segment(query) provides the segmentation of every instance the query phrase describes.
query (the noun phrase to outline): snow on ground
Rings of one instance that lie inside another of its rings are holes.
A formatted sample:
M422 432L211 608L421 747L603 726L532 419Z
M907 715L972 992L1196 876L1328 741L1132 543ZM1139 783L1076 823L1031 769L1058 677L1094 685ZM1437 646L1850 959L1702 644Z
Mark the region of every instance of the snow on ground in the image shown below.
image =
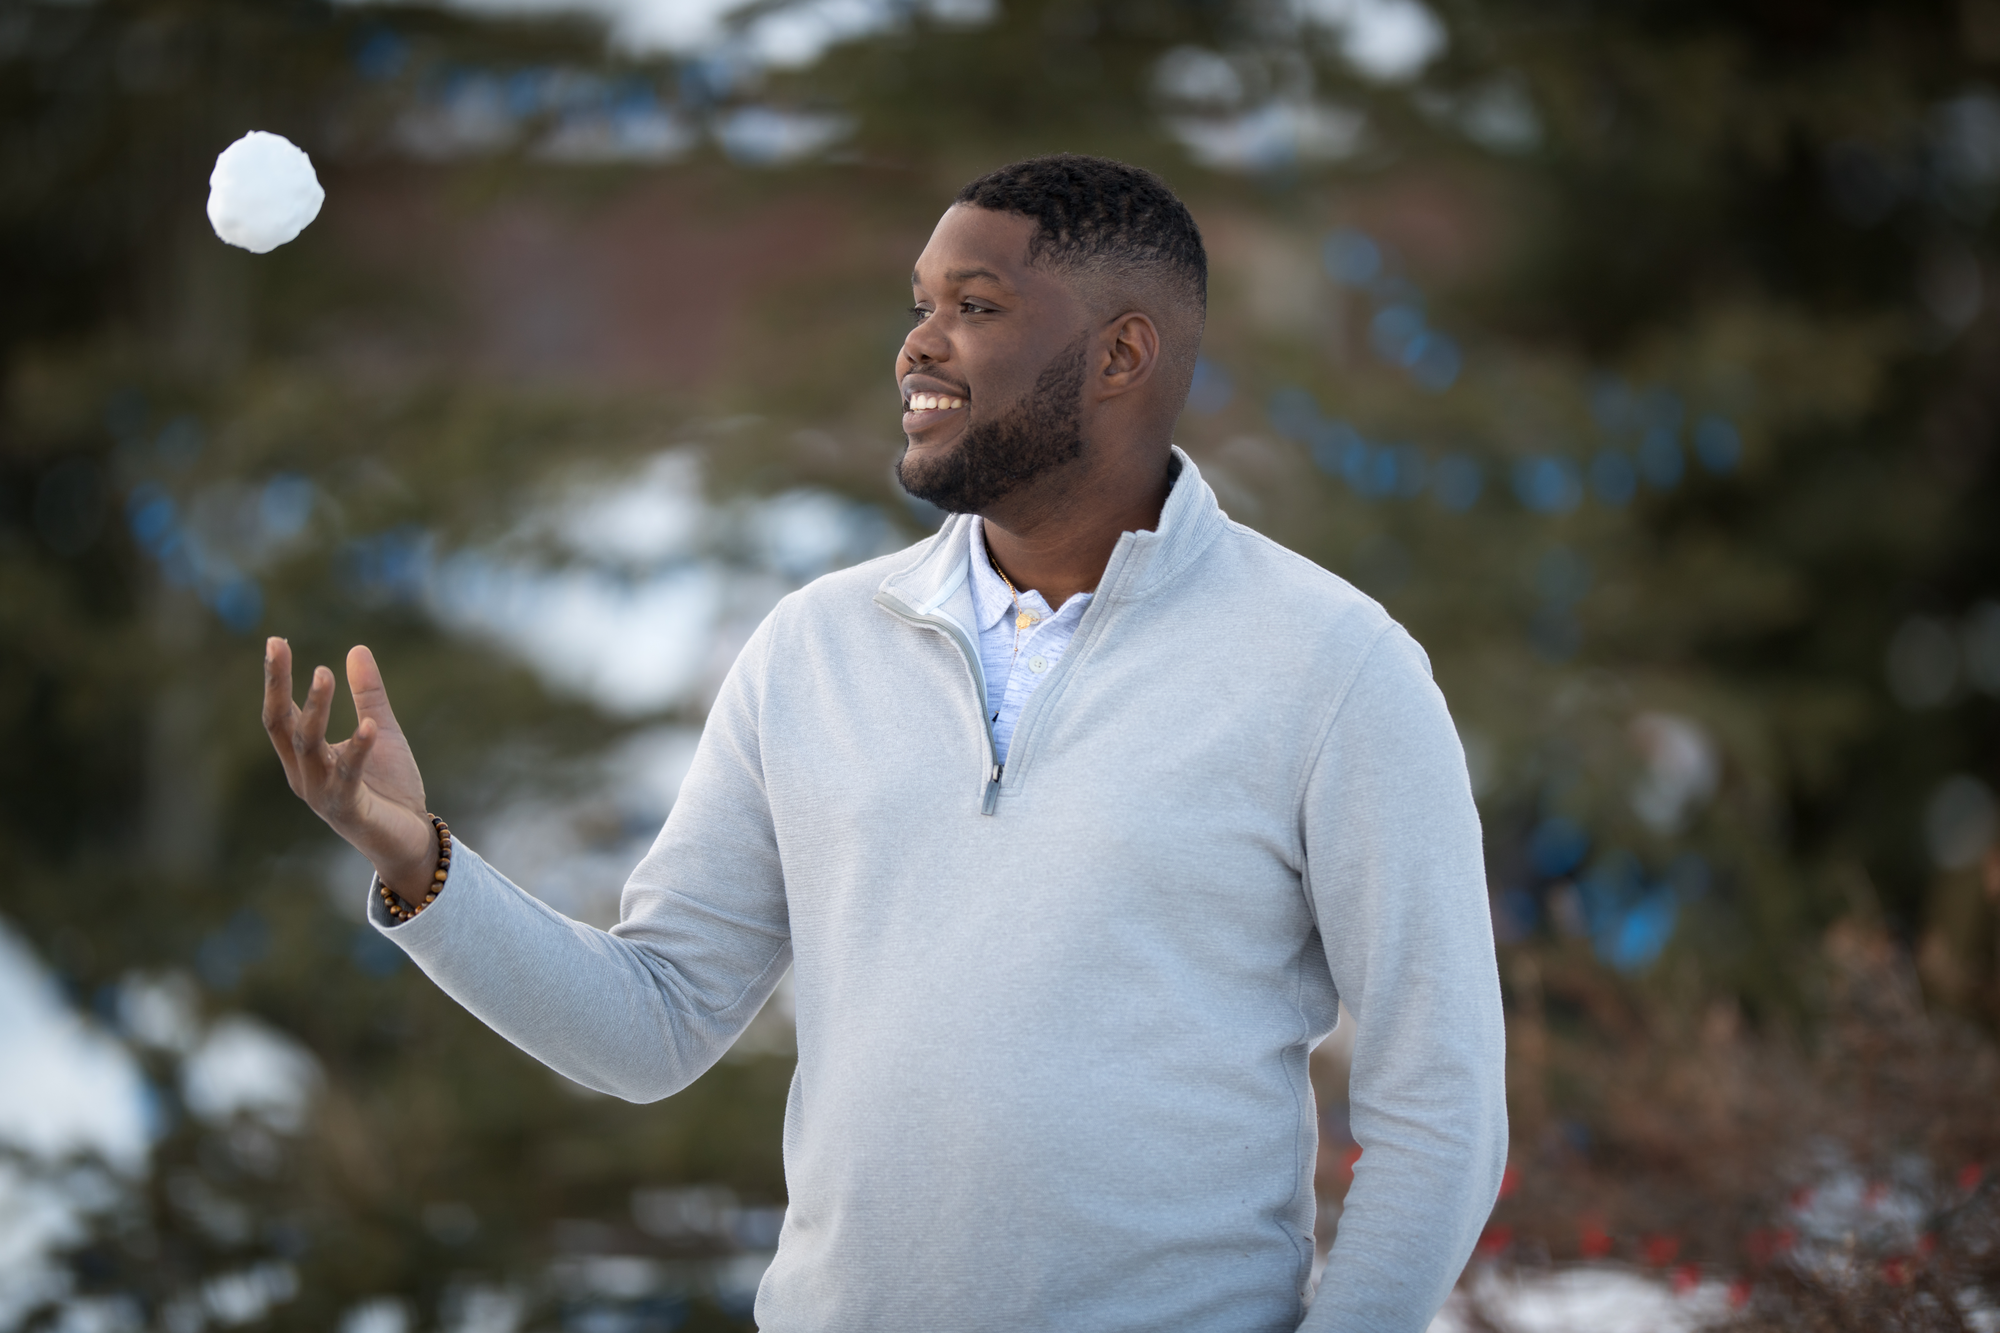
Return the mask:
M1727 1287L1720 1282L1706 1282L1683 1294L1675 1294L1666 1285L1635 1272L1611 1266L1589 1266L1538 1274L1502 1275L1489 1269L1469 1276L1431 1325L1429 1333L1470 1333L1481 1326L1471 1317L1473 1311L1503 1333L1692 1333L1719 1320L1728 1310Z

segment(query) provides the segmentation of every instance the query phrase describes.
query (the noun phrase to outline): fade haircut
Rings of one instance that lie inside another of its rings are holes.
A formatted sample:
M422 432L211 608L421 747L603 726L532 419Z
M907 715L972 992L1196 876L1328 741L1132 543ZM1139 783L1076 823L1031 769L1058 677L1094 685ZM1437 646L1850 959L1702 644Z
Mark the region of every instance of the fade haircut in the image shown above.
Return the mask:
M954 203L1024 216L1037 224L1028 246L1028 263L1075 273L1107 289L1105 297L1121 301L1154 296L1144 304L1169 307L1147 311L1160 317L1164 358L1181 379L1182 397L1192 374L1206 313L1207 259L1200 232L1187 208L1162 179L1148 170L1107 158L1064 153L1023 160L995 170L963 186Z

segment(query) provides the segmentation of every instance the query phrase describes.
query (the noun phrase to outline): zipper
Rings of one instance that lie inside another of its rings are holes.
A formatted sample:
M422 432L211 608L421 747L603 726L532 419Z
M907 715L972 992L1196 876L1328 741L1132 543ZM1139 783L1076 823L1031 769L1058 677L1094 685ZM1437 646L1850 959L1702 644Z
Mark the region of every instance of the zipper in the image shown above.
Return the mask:
M987 777L982 796L981 815L996 816L1004 766L998 759L984 670L975 645L963 627L950 617L934 610L915 610L890 593L877 591L874 598L877 603L906 622L932 629L943 634L957 646L968 666L978 695L979 712L988 747ZM964 564L935 601L940 601L954 591L966 575L967 568Z

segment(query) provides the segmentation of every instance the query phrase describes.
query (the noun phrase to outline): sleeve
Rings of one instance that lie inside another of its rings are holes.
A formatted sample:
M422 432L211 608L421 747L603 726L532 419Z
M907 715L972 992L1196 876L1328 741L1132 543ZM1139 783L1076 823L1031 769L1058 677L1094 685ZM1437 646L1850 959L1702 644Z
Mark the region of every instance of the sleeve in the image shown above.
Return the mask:
M433 904L409 922L393 924L371 886L369 918L448 994L507 1040L577 1083L635 1102L658 1100L682 1089L715 1063L754 1017L792 961L783 877L760 762L757 698L773 622L766 619L727 676L671 815L623 890L620 923L607 932L571 920L527 894L457 841L447 883Z
M1333 982L1358 1022L1350 1085L1351 1129L1362 1151L1322 1279L1301 1333L1421 1333L1450 1293L1497 1198L1507 1152L1504 1029L1478 818L1458 737L1422 650L1398 626L1378 638L1339 707L1306 781L1303 808L1308 883Z

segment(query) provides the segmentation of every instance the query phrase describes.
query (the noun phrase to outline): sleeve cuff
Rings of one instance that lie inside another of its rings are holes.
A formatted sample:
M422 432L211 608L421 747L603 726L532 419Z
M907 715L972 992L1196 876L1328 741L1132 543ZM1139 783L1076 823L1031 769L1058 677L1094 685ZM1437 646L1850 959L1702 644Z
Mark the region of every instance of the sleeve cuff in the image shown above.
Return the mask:
M372 875L367 891L366 912L368 921L385 934L400 936L409 928L437 915L453 897L465 897L462 853L470 851L454 833L453 837L454 851L445 882L437 889L434 901L408 920L401 920L390 915L382 894L382 882L378 873ZM455 883L461 886L456 896L451 892Z

